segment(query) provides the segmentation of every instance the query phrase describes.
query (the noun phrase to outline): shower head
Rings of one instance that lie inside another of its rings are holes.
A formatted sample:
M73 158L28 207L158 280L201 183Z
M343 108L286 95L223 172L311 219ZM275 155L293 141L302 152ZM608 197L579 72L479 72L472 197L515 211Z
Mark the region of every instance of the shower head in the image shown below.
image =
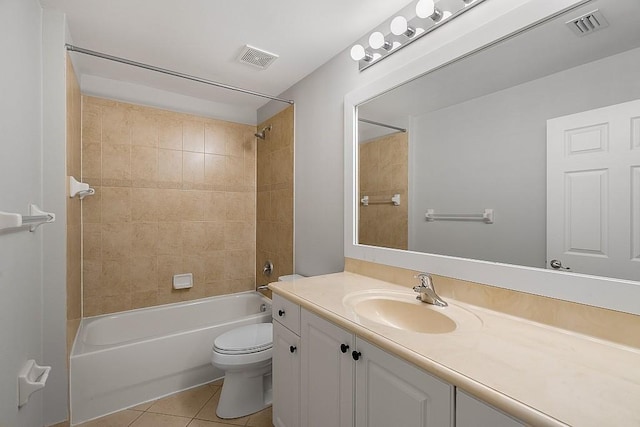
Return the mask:
M272 125L268 125L259 132L255 133L254 135L258 138L263 140L266 139L266 132L272 130Z

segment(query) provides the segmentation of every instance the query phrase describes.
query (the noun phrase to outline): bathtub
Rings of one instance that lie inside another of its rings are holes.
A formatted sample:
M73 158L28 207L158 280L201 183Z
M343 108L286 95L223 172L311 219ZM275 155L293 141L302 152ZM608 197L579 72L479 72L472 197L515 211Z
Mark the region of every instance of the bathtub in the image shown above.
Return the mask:
M213 341L219 335L238 326L271 321L271 301L255 291L234 294L83 319L75 339L70 359L70 385L71 421L74 425L170 394L206 383L223 377L224 372L212 366L210 362Z

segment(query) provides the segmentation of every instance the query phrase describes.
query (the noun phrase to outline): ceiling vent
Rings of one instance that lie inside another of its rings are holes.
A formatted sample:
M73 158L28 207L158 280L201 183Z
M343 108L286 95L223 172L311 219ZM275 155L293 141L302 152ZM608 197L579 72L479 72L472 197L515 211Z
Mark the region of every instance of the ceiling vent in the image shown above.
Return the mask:
M260 69L265 69L269 67L278 57L278 55L253 47L247 44L242 50L238 57L238 61L242 63L247 64Z
M567 22L566 24L576 35L581 36L589 34L606 27L609 25L605 18L599 10L595 10L572 20Z

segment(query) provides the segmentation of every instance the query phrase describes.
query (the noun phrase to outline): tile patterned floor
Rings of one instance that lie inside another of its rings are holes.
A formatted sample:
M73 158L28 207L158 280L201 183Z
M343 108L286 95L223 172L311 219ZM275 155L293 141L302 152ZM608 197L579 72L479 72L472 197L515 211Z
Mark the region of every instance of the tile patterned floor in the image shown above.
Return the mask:
M219 400L222 382L218 381L150 402L95 420L81 424L81 427L199 427L226 427L235 426L258 427L272 427L272 410L269 408L246 417L228 420L221 419L216 416L215 412Z

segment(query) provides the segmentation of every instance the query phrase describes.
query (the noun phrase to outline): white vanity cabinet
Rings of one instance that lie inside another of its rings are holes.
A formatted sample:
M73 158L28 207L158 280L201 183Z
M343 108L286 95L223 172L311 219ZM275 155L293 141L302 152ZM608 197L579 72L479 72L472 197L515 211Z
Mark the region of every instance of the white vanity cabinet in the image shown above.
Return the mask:
M273 302L273 336L272 359L273 405L273 424L277 427L300 427L300 374L301 360L300 356L299 315L300 310L298 306L274 295Z
M413 426L418 427L452 427L454 422L453 407L454 387L417 367L357 337L356 343L357 351L355 390L355 427Z
M453 387L418 368L384 351L336 325L302 308L301 316L301 427L323 427L327 426L344 427L386 427L390 426L417 427L451 427L453 420Z
M296 304L274 294L273 305L274 332L273 351L273 422L276 427L387 427L391 426L414 427L515 427L524 425L494 408L461 391L456 391L455 387L408 362L387 352L325 319L300 307Z
M481 401L459 389L456 389L456 427L476 427L480 426L503 427L524 427L525 425L495 408Z

